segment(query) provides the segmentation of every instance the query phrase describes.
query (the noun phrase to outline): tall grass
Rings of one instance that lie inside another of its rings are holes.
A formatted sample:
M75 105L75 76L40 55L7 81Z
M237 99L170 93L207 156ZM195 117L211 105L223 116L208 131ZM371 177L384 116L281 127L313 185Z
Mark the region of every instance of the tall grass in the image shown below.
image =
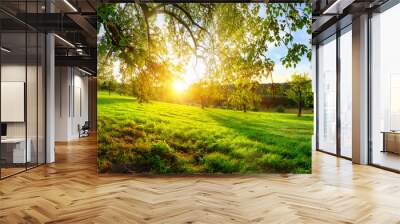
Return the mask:
M245 112L213 108L201 109L200 107L158 102L139 104L134 98L99 92L98 99L98 167L100 172L134 172L163 173L268 173L276 172L305 173L311 173L311 138L313 126L313 118L311 114L298 118L296 114L261 112Z

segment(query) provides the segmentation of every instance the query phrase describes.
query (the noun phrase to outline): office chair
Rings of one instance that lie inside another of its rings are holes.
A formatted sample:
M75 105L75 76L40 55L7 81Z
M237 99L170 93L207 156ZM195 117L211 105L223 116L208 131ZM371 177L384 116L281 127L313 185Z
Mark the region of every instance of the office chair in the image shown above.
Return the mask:
M79 138L84 137L90 136L89 135L89 130L90 128L89 121L85 121L84 125L81 128L79 124L78 126L79 134Z

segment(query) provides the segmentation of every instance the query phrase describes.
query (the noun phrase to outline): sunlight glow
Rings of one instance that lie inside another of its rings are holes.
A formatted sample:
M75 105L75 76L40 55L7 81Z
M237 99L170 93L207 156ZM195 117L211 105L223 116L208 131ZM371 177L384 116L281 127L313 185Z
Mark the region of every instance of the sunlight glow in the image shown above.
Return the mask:
M121 80L120 65L120 61L118 60L117 60L113 63L112 70L112 72L114 76L117 81L118 82L122 81Z
M172 88L177 92L180 93L186 91L192 84L197 82L203 78L204 78L206 71L206 67L205 63L201 60L196 61L194 57L192 57L187 65L184 69L184 72L180 75L179 79L175 80L172 84Z
M189 88L190 84L185 82L186 81L180 80L176 80L175 82L174 80L173 87L176 92L183 92L187 90Z
M194 57L192 57L192 58L185 68L185 71L182 77L187 83L194 83L205 77L206 73L206 66L203 60L198 60L197 63Z

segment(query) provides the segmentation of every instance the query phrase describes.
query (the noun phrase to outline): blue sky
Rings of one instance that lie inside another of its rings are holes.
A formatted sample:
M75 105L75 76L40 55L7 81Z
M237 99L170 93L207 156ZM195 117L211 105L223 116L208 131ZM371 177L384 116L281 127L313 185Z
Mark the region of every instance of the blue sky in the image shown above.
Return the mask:
M290 80L290 76L295 72L306 73L311 73L311 63L305 54L299 64L296 65L296 67L286 68L281 64L281 58L285 56L287 52L286 46L282 46L276 47L272 45L268 48L267 54L275 63L275 67L273 72L273 76L274 82L285 82ZM310 40L312 35L307 33L306 28L303 29L298 31L293 34L294 39L294 43L298 43L307 44L311 48ZM261 18L266 16L265 11L265 5L261 5L260 14ZM306 6L303 4L297 7L302 9ZM267 81L270 82L270 80Z
M274 82L284 82L290 80L290 75L294 72L298 72L305 73L303 72L311 73L311 63L308 59L306 55L303 56L301 62L294 68L285 68L282 64L280 60L287 52L286 46L278 46L280 47L271 46L266 54L275 62L275 68L273 74ZM294 33L294 42L299 43L309 44L311 35L307 33L305 29L303 29Z

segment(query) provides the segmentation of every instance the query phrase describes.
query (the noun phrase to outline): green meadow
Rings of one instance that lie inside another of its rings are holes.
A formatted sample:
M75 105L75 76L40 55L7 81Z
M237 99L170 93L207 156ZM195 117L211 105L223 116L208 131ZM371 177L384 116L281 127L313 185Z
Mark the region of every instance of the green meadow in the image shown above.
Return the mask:
M141 104L133 97L123 96L114 93L110 95L106 92L99 91L98 96L98 167L100 172L152 173L158 174L235 173L311 173L311 138L313 130L313 117L310 113L298 118L295 114L287 113L263 112L246 112L224 109L210 108L200 109L202 107L153 101Z

